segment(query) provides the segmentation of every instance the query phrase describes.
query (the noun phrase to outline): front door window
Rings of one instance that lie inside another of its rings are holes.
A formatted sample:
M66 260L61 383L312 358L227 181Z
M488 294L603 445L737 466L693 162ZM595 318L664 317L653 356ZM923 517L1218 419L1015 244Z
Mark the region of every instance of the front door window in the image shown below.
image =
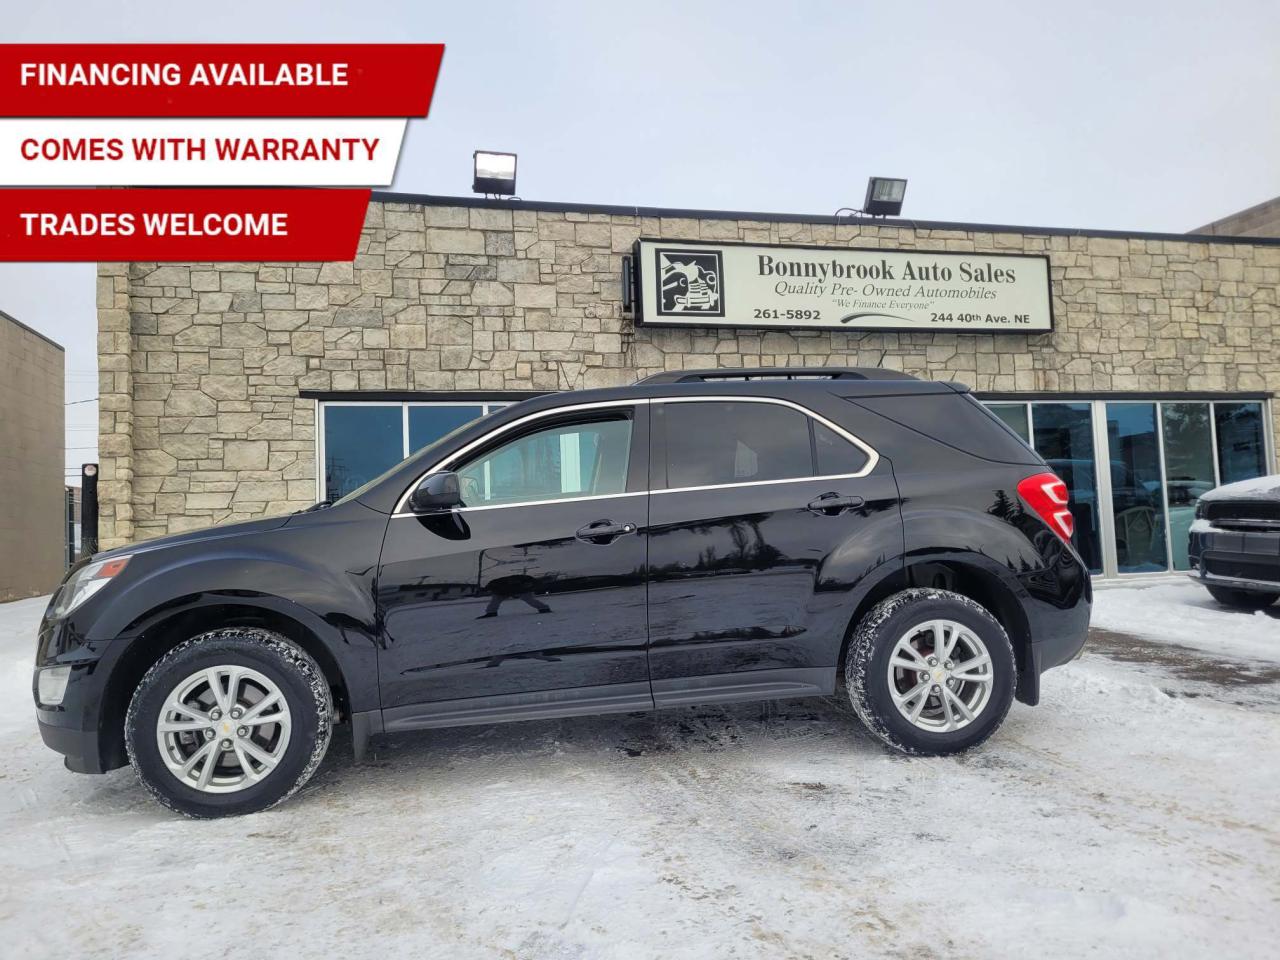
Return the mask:
M575 497L612 495L626 492L632 425L630 417L612 414L592 421L551 426L514 439L479 457L458 470L464 505L475 506L553 500Z

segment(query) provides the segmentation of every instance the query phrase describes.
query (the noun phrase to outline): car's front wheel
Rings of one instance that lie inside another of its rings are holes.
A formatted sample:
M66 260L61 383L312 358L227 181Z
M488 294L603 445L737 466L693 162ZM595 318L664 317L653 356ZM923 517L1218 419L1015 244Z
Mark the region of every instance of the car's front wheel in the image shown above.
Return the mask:
M285 637L258 628L225 628L201 634L174 647L147 671L134 693L126 715L125 736L129 758L141 782L161 803L188 816L208 818L255 812L277 804L300 788L320 765L332 734L333 708L331 692L322 671L311 656Z
M1276 599L1276 594L1215 586L1210 585L1206 587L1214 600L1223 605L1239 609L1255 611L1263 609L1271 605Z
M1015 661L1012 646L1003 627L986 609L969 598L953 592L933 588L905 590L882 601L858 625L849 645L845 668L846 685L854 710L870 731L888 745L907 754L940 755L962 752L986 740L1002 722L1012 702L1015 684Z

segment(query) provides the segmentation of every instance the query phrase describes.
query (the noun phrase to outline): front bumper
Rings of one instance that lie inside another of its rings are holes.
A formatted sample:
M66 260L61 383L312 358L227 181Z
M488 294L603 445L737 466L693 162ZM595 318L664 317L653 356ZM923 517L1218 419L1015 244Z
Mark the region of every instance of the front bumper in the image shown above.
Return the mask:
M85 641L69 619L52 620L46 617L40 625L32 687L37 723L43 741L51 749L62 754L68 769L83 773L101 773L126 764L122 738L103 737L103 701L108 670L102 659L107 644ZM38 677L40 669L56 664L65 664L71 667L61 703L53 707L41 702L38 693Z
M46 746L63 755L66 768L77 773L96 774L105 773L107 769L101 753L97 731L87 731L74 728L55 725L38 716L37 723L42 738Z
M1280 593L1280 531L1225 529L1199 519L1192 527L1189 543L1189 558L1192 569L1191 576L1201 583L1229 588Z

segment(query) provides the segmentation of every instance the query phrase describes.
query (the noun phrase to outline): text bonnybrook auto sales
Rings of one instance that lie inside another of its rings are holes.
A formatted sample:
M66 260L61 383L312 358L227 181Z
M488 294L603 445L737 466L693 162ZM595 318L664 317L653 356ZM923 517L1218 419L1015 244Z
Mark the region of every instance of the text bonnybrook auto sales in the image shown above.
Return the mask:
M1008 267L995 267L989 262L962 261L953 269L936 261L925 263L908 260L900 265L891 264L884 258L872 263L843 263L834 257L829 260L779 260L769 255L758 255L758 272L760 276L803 279L811 282L795 284L781 279L776 287L778 294L823 295L826 291L823 285L829 280L872 280L918 282L923 281L946 282L958 279L963 282L982 284L1012 283L1016 281L1015 269ZM989 299L995 296L994 292L977 290L938 289L920 290L880 288L870 289L864 288L860 291L865 295L927 296L975 299ZM858 292L833 282L831 292L838 296Z

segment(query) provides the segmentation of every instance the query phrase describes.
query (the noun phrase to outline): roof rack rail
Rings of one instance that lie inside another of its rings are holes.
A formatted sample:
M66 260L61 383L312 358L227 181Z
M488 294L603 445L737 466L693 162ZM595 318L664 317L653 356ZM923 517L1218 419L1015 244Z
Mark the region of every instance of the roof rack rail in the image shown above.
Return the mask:
M661 372L638 380L639 384L697 383L724 381L801 380L850 380L873 381L896 380L918 380L914 376L899 371L870 367L761 367L757 368L723 368Z

